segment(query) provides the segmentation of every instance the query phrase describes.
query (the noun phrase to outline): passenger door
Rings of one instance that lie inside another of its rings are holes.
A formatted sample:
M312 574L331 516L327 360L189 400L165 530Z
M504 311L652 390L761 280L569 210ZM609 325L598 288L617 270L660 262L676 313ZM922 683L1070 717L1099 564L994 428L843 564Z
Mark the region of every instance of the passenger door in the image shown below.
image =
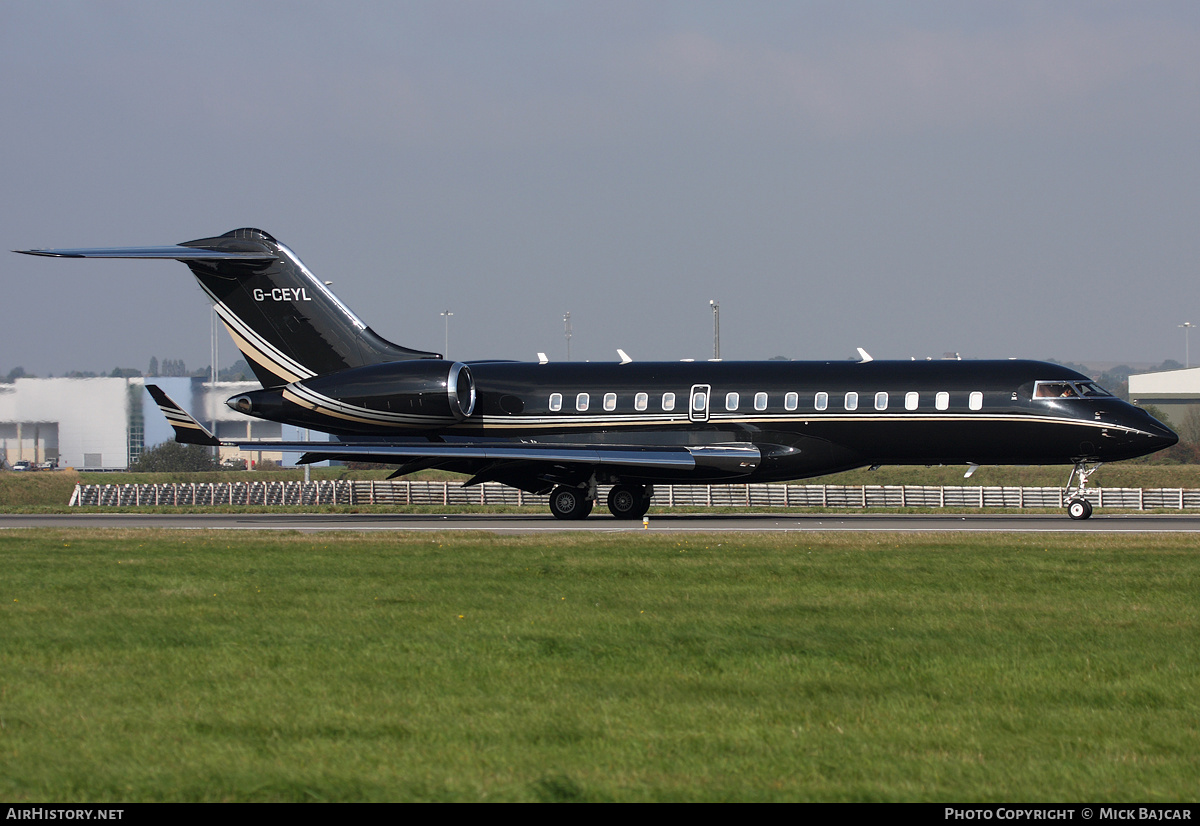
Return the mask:
M710 396L711 398L710 385L704 384L698 384L692 386L689 396L689 420L696 422L707 422L709 418Z

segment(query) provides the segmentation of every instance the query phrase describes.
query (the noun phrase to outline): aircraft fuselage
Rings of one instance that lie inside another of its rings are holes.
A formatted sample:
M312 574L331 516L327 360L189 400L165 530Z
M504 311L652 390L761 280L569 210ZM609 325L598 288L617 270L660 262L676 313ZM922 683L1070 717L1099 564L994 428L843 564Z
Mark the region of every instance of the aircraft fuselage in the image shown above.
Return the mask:
M1084 396L1081 388L1094 387L1088 378L1057 364L1008 359L1003 361L739 362L552 363L468 362L470 388L459 387L459 402L469 391L474 397L469 416L429 408L434 398L445 407L446 380L439 381L434 363L404 363L399 367L432 371L422 392L397 392L397 378L382 364L232 398L230 405L254 415L342 434L344 439L400 436L477 441L482 438L542 444L653 445L697 446L748 443L758 447L762 458L751 467L715 467L679 473L666 469L625 471L621 478L654 481L738 478L745 481L774 481L809 477L861 466L883 464L1073 464L1082 460L1104 462L1145 455L1176 442L1175 434L1145 412L1111 395ZM1070 397L1035 397L1035 387L1055 382L1074 389Z

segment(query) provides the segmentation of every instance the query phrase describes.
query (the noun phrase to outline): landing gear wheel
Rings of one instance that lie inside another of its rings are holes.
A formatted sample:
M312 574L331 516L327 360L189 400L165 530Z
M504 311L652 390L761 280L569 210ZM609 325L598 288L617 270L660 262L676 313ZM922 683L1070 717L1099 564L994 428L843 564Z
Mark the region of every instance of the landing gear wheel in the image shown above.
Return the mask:
M577 520L585 518L590 514L593 506L593 500L587 499L585 489L560 486L553 490L550 496L550 510L556 518L567 520Z
M1089 518L1092 514L1092 507L1089 501L1085 499L1074 499L1068 505L1067 511L1070 518L1074 520L1084 520Z
M1075 463L1068 480L1065 496L1068 503L1067 512L1069 517L1074 520L1081 520L1088 519L1092 514L1092 506L1085 496L1085 492L1089 478L1101 466L1101 462L1079 459Z
M643 485L631 485L619 484L612 487L608 495L607 502L608 507L613 516L619 519L627 519L632 520L641 518L648 511L650 500Z

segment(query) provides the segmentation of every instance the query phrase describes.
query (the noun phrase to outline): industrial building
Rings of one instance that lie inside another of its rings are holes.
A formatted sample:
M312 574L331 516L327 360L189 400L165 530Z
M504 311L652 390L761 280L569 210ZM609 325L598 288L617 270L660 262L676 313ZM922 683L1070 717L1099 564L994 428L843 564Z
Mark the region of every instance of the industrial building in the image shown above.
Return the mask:
M1200 415L1200 367L1135 375L1129 376L1129 395L1132 402L1138 405L1153 405L1166 416L1173 427L1179 428L1190 415Z
M0 384L0 454L9 467L23 459L34 463L57 462L60 467L72 467L82 470L124 470L146 450L174 438L173 431L144 388L145 378L18 378L11 384ZM257 382L206 382L199 378L156 377L151 380L215 432L220 439L300 440L306 437L302 429L254 419L226 407L226 398L261 387ZM293 464L299 455L264 451L249 453L222 447L220 459L243 458L256 463L264 460ZM312 432L310 439L326 440L325 434Z

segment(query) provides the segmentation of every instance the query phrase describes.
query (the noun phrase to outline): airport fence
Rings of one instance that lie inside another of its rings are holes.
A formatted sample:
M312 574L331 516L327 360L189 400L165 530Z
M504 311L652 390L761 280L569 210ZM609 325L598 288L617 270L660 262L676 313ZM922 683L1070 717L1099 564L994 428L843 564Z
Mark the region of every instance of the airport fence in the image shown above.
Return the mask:
M257 482L76 485L69 505L99 507L256 505L261 506L314 505L473 505L548 506L548 496L531 494L493 481L467 488L455 482L398 480L392 481L271 481ZM652 504L659 507L802 508L1064 508L1067 503L1064 487L926 486L749 484L745 485L657 485ZM1200 509L1200 489L1160 488L1090 488L1086 494L1093 507L1133 510ZM600 500L603 504L609 488L600 486Z

